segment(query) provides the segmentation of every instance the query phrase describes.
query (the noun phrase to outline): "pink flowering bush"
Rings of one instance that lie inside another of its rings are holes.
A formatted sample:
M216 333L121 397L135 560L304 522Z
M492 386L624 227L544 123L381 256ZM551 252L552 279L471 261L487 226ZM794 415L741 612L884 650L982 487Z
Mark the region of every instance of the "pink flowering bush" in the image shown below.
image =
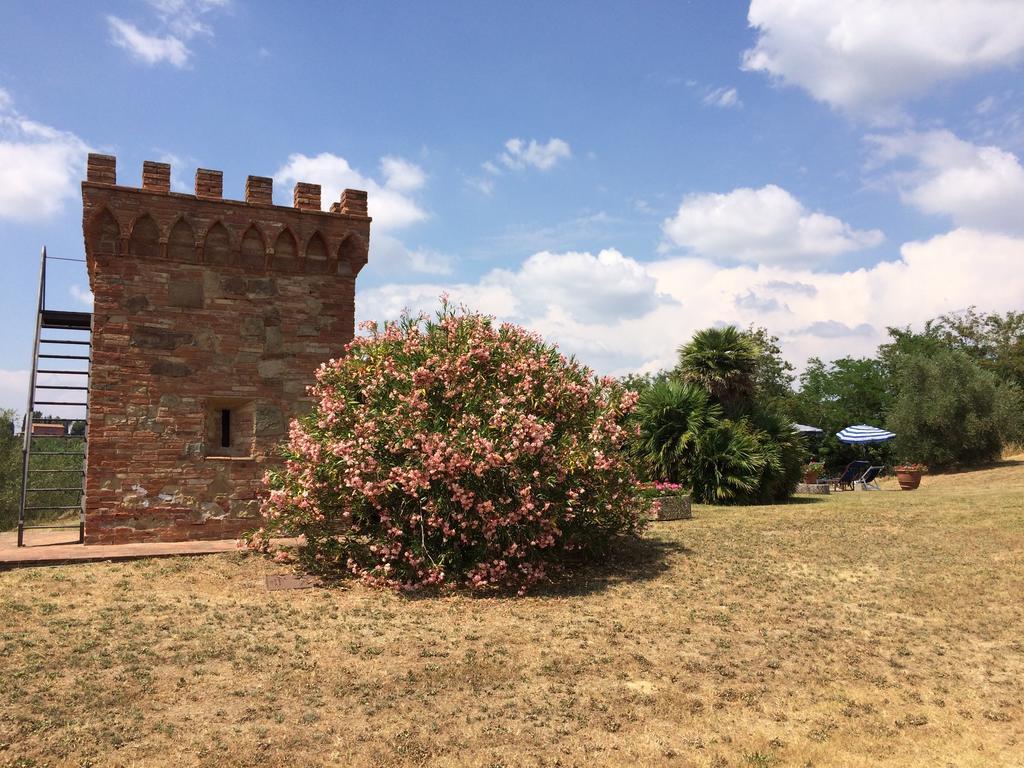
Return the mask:
M525 330L478 314L455 311L445 302L435 321L407 316L382 328L368 323L369 335L353 340L343 358L324 363L311 390L316 402L311 414L292 422L283 471L268 475L270 493L263 507L267 525L250 536L250 546L265 548L271 536L303 534L307 542L300 555L309 567L322 571L344 569L371 584L406 590L433 585L478 588L512 587L524 591L567 560L599 554L616 535L638 533L650 502L641 498L622 451L627 436L622 422L637 398L610 379L601 379Z

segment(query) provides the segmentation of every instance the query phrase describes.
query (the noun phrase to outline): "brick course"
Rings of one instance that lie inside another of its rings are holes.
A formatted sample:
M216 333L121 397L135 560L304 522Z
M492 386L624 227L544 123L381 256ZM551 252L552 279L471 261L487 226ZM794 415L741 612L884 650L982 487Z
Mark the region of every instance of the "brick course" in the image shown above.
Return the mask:
M220 171L197 170L195 196L169 192L170 166L147 162L142 189L116 185L116 160L109 156L89 155L87 180L82 185L85 247L94 304L85 502L87 544L227 538L258 525L258 496L264 471L276 462L275 449L286 436L289 420L309 405L305 392L319 363L338 355L353 335L355 278L367 260L370 224L363 191L346 190L330 212L319 211L320 187L299 182L291 208L271 204L272 181L264 176L247 178L244 201L224 200ZM230 445L221 445L225 425Z

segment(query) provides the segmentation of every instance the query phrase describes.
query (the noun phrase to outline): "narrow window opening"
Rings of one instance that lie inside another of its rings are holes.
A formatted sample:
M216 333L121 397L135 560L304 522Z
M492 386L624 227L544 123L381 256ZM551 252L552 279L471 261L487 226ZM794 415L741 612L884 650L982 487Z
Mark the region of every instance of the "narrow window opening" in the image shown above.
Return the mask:
M221 448L231 448L231 441L230 437L231 433L231 413L230 409L221 409Z

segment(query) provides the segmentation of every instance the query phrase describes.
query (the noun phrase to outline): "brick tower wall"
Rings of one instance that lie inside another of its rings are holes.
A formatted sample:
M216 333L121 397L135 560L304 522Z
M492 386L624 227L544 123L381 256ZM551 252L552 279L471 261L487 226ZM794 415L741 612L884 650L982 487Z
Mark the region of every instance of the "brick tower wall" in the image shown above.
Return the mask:
M353 336L355 278L366 262L370 227L365 192L346 189L328 213L320 210L320 186L300 182L294 189L294 208L272 205L272 179L249 176L243 201L222 199L222 173L198 169L194 195L170 192L170 166L145 162L142 189L116 185L116 158L90 154L83 190L83 226L90 283L94 296L85 504L87 544L229 538L258 525L258 495L265 470L277 463L276 447L285 439L290 419L309 405L306 391L319 364L338 355Z

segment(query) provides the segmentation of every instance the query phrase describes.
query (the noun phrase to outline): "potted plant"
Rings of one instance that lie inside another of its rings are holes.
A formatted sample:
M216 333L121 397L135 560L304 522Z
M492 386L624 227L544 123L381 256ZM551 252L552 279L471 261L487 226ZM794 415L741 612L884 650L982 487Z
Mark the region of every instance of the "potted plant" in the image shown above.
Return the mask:
M901 490L913 490L918 488L920 484L922 476L926 469L924 465L917 463L907 463L895 467L895 474Z
M639 484L640 496L652 500L652 517L657 520L669 520L688 519L692 518L691 500L690 496L680 484L668 482L657 481Z
M808 485L812 485L817 484L819 478L824 469L824 462L815 460L814 460L807 463L804 468L804 475L803 482Z

